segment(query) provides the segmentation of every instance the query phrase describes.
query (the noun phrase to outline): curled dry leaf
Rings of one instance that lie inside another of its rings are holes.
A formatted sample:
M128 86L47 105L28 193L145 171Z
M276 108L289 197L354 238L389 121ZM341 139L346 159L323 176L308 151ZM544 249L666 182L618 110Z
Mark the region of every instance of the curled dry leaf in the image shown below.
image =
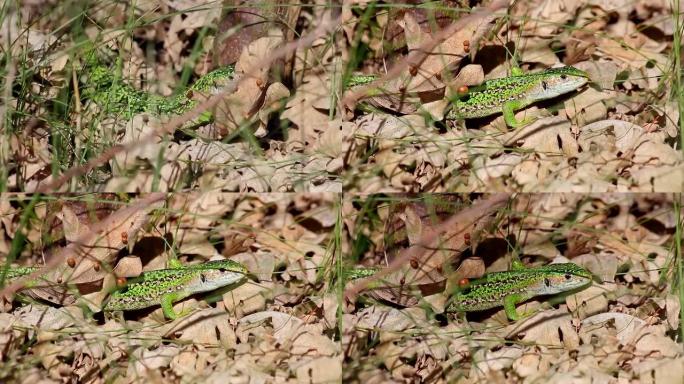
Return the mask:
M186 36L192 35L195 31L216 22L221 13L222 8L221 3L204 3L198 2L194 4L182 1L174 7L177 11L172 18L165 36L164 43L164 53L167 60L172 63L178 69L182 69L183 64L181 54L182 50L185 48L183 40L179 35L182 33Z
M82 312L79 308L75 307L52 308L52 307L29 305L18 310L15 314L20 322L26 326L43 331L57 331L72 326L79 325L85 320Z
M124 175L127 172L129 172L137 166L145 166L155 164L166 148L166 144L163 142L162 137L157 137L154 141L146 143L133 149L133 150L117 154L110 162L114 176ZM120 143L125 145L138 142L152 133L157 132L161 123L160 119L140 114L133 117L126 125L125 131Z
M232 316L223 310L210 308L198 311L184 318L167 330L166 335L171 336L179 340L183 341L196 343L206 347L213 346L229 349L235 349L237 339L231 322ZM207 329L212 329L212 332L207 332Z
M249 282L229 291L223 295L223 303L229 313L234 313L242 316L257 312L266 308L267 299L269 299L273 290L273 284L268 282L255 283Z
M322 377L328 379L333 375L337 375L336 380L341 374L341 366L334 366L334 362L341 364L341 359L336 356L339 352L339 346L321 333L322 329L315 325L305 324L299 319L288 314L272 311L265 311L252 314L240 319L236 332L239 340L245 342L250 338L256 338L263 346L276 353L270 353L256 357L255 364L276 364L280 362L289 362L289 370L296 375L298 380L309 382L313 378ZM316 369L300 369L300 367L313 367L315 363L320 363L329 368L324 371ZM261 324L265 325L265 327L258 326Z
M263 101L266 87L260 86L268 83L269 67L258 67L283 41L282 31L272 30L268 37L262 37L251 43L242 53L235 67L236 77L241 79L239 88L231 95L223 99L214 112L215 116L215 123L225 136L238 130L258 109Z
M286 108L281 117L292 121L298 128L290 133L288 140L297 142L306 147L311 143L316 142L321 130L328 125L328 115L319 109L329 107L326 102L329 98L330 90L330 82L326 75L310 74L304 78L293 98L288 101Z
M337 382L342 376L342 360L338 357L319 357L306 362L300 365L298 364L294 367L296 370L297 381L300 383L316 383Z

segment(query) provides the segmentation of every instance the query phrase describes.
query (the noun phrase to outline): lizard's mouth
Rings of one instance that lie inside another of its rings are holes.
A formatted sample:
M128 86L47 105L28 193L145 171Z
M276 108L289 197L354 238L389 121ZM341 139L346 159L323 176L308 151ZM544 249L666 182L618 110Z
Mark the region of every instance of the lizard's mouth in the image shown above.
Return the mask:
M246 278L255 282L259 282L259 278L254 274L250 272L246 272L248 273L244 273L244 275Z

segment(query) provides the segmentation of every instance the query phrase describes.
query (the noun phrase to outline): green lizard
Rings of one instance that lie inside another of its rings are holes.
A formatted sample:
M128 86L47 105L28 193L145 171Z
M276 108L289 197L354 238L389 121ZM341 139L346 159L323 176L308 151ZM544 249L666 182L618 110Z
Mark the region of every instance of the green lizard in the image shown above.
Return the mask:
M479 311L503 306L509 319L514 321L519 319L516 309L517 304L538 296L551 295L586 287L592 283L592 276L590 272L574 263L563 263L561 264L552 264L535 268L514 268L510 271L490 273L479 279L469 282L451 297L447 312L466 312Z
M195 294L212 291L227 286L240 284L245 281L248 274L246 267L236 261L228 260L217 260L203 263L180 267L175 263L173 268L147 271L127 282L125 286L115 291L110 295L103 308L105 312L133 310L146 308L157 305L161 305L164 315L168 318L174 320L180 316L173 310L173 303ZM6 277L11 280L27 275L38 269L37 267L8 268ZM28 287L34 285L29 283Z
M514 67L512 76L488 80L477 86L470 88L465 92L452 100L445 120L459 120L484 117L496 114L503 113L506 124L511 127L518 128L533 122L533 119L515 120L515 112L539 101L553 98L578 89L589 81L588 73L570 66L547 69L541 72L525 74L518 68ZM375 75L358 75L350 78L346 83L348 87L366 84L377 79Z
M445 312L474 312L503 306L509 319L515 321L519 319L516 309L517 304L538 296L549 295L585 288L591 284L592 276L590 272L576 264L572 263L552 264L535 268L524 268L521 263L514 263L512 270L503 272L495 272L487 274L479 279L467 281L450 299ZM347 274L347 278L354 279L372 276L378 270L373 268L356 268Z
M506 124L511 127L516 128L526 125L534 121L531 117L518 121L515 117L515 112L539 101L553 98L578 89L589 81L588 73L570 66L557 68L552 68L536 73L522 74L519 69L514 70L512 76L488 80L478 86L471 88L463 95L453 101L446 119L465 119L485 117L499 113L503 113Z
M10 281L17 278L27 275L39 269L38 267L11 267L7 269L0 269L0 277L1 275L4 281Z
M175 320L178 316L173 309L173 303L198 293L208 292L224 287L244 282L248 273L247 269L240 263L230 260L218 260L176 268L148 271L133 279L122 289L113 292L104 307L104 311L134 310L141 309L157 305L161 305L164 314L167 318Z
M101 65L95 65L88 71L88 82L83 91L84 98L90 100L102 108L104 115L121 115L125 120L129 120L135 115L143 112L158 115L179 115L195 107L199 102L192 97L197 93L208 95L218 92L234 75L234 66L221 67L212 71L201 77L187 89L180 92L174 97L164 97L139 90L130 85L120 81L110 69ZM198 126L211 122L212 118L211 113L205 113L194 124Z

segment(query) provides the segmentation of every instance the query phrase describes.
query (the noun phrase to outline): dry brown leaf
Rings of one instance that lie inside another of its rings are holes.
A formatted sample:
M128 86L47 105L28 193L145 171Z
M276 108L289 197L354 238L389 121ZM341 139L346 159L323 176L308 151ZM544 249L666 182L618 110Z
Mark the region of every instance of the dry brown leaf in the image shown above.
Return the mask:
M120 259L115 266L112 271L116 276L125 277L132 277L139 276L143 271L142 267L142 263L139 257L135 256L128 256Z
M337 319L339 304L338 295L330 293L324 295L322 304L324 315L325 324L328 329L333 329L337 327Z
M320 334L322 330L314 326L303 323L301 320L291 315L274 311L262 311L246 316L240 319L236 333L241 340L247 340L248 335L255 325L267 321L272 322L273 326L273 331L272 335L280 345L287 345L289 352L295 355L311 354L311 356L331 356L335 354L339 347L328 338Z
M234 349L236 345L236 337L231 322L232 315L220 309L213 309L211 308L198 311L191 314L174 323L165 333L169 336L173 335L179 340L198 344L207 347L213 346L228 349ZM211 332L206 331L211 328Z
M267 89L269 68L258 67L271 52L282 43L283 37L281 31L276 29L271 31L268 37L262 37L249 44L242 53L236 65L235 70L236 77L242 79L240 86L234 93L225 98L218 104L214 113L216 126L220 129L223 137L238 130L257 110ZM250 78L244 79L241 78L249 74Z
M420 323L426 321L425 312L417 308L408 308L400 310L393 308L376 306L372 306L364 310L357 314L357 321L354 326L361 329L373 330L378 329L388 332L402 332L416 327Z
M164 39L164 53L167 60L174 64L176 70L181 70L183 63L181 59L181 52L186 47L181 37L181 33L188 36L194 33L197 29L214 24L221 14L221 3L208 3L185 1L176 1L171 2L179 12L172 17L167 34Z
M680 357L679 358L662 361L654 361L642 364L637 364L634 369L641 372L643 374L639 377L644 383L652 379L654 383L672 384L681 383L681 378L684 377L684 358ZM642 370L641 368L647 368Z
M670 329L675 330L679 328L680 324L681 318L680 319L681 302L677 296L672 294L668 294L666 298L665 305L667 313L667 321Z
M587 318L582 321L582 324L586 327L584 332L591 334L592 329L599 329L607 323L615 324L611 328L615 331L615 336L621 344L625 344L634 339L636 333L640 331L642 327L646 326L646 322L640 319L630 315L621 313L607 312L608 313L598 314Z
M575 328L572 323L571 315L562 310L548 311L538 313L527 319L521 324L514 326L515 332L521 330L524 332L523 341L538 343L540 345L550 348L557 347L572 350L577 349L580 343L580 339Z
M531 7L521 6L517 12L524 12L525 16L530 20L524 24L525 31L536 36L546 37L556 35L559 29L564 25L573 20L576 11L581 6L581 2L559 2L552 0L544 0Z
M522 357L523 349L518 347L512 347L508 348L503 348L495 351L482 349L476 352L473 358L475 363L472 365L469 376L480 380L484 380L494 372L498 372L511 367L513 363Z
M37 305L28 305L17 310L14 314L19 322L36 329L40 329L40 331L57 331L68 327L80 325L84 320L84 315L81 309L77 307L71 307L55 308L47 306Z
M568 305L568 309L574 313L577 312L580 317L581 318L593 315L608 310L608 300L606 296L607 288L606 286L599 286L593 285L593 286L568 297L566 301Z
M636 192L653 192L653 191L678 193L684 189L684 170L680 164L676 166L657 166L635 167L631 170L631 176L630 183L624 183L625 191Z
M427 57L422 63L419 71L419 75L411 78L408 88L410 92L432 90L443 87L443 85L435 82L435 76L442 73L446 68L458 65L461 61L468 53L465 48L465 42L468 41L468 45L473 46L477 46L480 40L492 27L494 21L499 17L493 13L479 19L473 19L454 34L450 36L433 49L432 54ZM419 31L412 27L413 33L413 37L407 32L408 49L417 49L422 48L420 44L412 44L411 41L415 42L419 42L425 38L420 36ZM411 18L407 12L405 19L408 24L412 22Z
M270 294L273 290L273 284L268 282L262 282L258 284L249 282L227 292L223 296L223 303L229 313L235 314L241 317L262 310L266 309L267 299L271 299Z
M156 163L162 151L165 151L166 147L162 142L162 138L158 137L154 142L147 143L132 150L117 154L110 162L114 176L125 175L137 166L145 166ZM124 145L140 141L141 139L158 130L158 126L162 122L158 119L140 114L133 117L126 125L125 132L119 143Z
M497 157L491 158L480 156L475 159L472 164L474 171L471 177L471 185L478 186L473 189L481 188L487 185L494 184L494 180L511 174L514 168L522 162L522 157L516 153L510 153L508 154L503 154Z
M169 345L160 345L155 349L138 348L133 351L131 358L132 362L128 373L131 377L147 377L154 374L154 372L162 368L168 367L172 361L181 351L179 347L170 343Z
M527 126L503 136L504 145L510 145L516 142L521 148L529 150L537 156L543 159L549 157L564 155L570 157L576 156L578 152L578 145L570 130L571 126L569 122L560 118L551 117L538 120L533 124Z
M288 101L286 109L281 116L282 119L287 119L291 121L297 126L297 130L292 131L289 136L288 140L302 143L306 147L312 143L316 142L322 128L327 126L329 118L327 113L322 112L319 107L330 107L326 102L330 97L330 87L329 80L323 75L312 74L305 77L294 96Z
M323 383L338 382L342 377L342 359L338 357L318 357L300 365L298 364L291 368L296 369L297 382L305 384L314 383Z
M657 330L654 332L648 332L645 330L643 334L635 344L635 352L640 355L647 355L652 353L656 353L658 357L668 357L673 358L681 355L682 351L681 345L679 345L669 337L661 334Z

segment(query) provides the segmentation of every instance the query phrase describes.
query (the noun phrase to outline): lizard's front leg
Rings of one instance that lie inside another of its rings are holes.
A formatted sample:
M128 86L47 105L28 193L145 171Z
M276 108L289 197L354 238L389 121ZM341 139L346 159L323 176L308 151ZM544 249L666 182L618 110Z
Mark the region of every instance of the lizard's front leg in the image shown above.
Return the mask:
M173 308L174 303L186 297L187 296L182 296L177 293L170 293L162 296L161 301L161 306L165 317L171 320L175 320L186 315L192 311L192 309L186 309L177 314Z
M508 295L504 297L503 302L505 311L509 319L513 321L518 321L519 317L516 310L516 304L521 300L520 295L514 294L512 295Z
M173 307L173 303L177 298L175 294L166 294L161 297L161 306L165 317L171 320L175 320L178 318L178 314L174 311Z
M503 112L504 119L507 125L513 128L520 128L533 122L537 119L532 117L526 118L519 122L515 117L515 111L522 107L521 102L516 101L505 102L502 108Z

